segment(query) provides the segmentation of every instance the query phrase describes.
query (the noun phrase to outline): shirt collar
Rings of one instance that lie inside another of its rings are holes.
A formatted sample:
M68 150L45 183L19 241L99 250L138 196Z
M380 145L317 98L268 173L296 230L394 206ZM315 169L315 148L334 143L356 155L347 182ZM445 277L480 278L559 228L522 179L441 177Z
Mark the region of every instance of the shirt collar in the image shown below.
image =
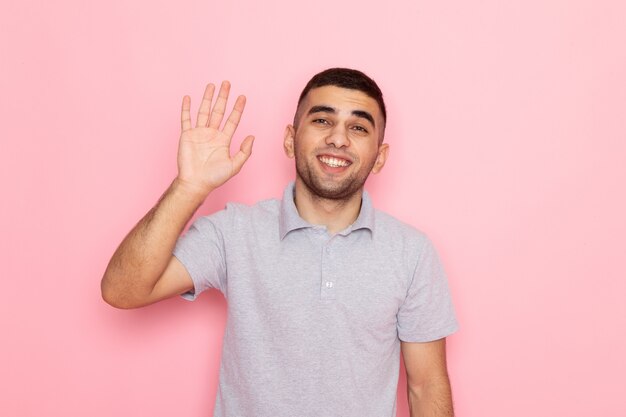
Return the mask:
M279 219L279 231L281 241L290 232L299 229L316 227L300 217L294 202L295 183L291 181L285 189L280 206ZM360 212L355 222L342 231L338 233L345 236L356 230L363 229L368 229L372 234L374 231L375 212L369 194L364 190L363 192Z

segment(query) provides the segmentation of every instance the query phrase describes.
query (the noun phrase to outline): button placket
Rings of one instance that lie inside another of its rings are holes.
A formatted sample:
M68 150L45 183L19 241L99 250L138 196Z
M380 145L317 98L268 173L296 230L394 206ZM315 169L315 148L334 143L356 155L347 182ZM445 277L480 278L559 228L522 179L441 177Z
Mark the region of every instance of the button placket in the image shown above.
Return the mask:
M331 246L332 238L323 244L322 251L322 266L321 289L321 299L335 299L336 278L334 275L332 257L332 252Z

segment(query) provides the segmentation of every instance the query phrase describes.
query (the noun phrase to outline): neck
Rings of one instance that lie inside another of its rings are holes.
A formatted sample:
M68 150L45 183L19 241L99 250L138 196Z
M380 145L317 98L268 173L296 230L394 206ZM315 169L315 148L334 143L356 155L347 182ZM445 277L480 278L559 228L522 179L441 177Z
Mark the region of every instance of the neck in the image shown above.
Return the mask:
M357 218L360 212L363 188L346 199L329 199L323 198L312 193L310 189L297 177L295 185L295 204L299 215L309 223L316 225L321 225L325 226L330 234L335 234L351 225Z

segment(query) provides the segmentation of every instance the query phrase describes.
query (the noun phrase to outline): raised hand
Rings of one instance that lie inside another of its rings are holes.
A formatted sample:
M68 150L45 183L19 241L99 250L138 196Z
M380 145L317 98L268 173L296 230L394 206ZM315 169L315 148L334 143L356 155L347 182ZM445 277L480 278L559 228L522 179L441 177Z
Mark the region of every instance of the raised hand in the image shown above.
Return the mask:
M249 135L243 140L239 151L231 157L230 152L230 144L239 122L245 106L245 96L238 97L228 118L220 130L225 113L231 83L224 81L221 85L217 99L211 108L215 88L214 84L208 84L198 111L196 124L193 128L190 113L190 96L184 96L181 114L181 134L178 152L178 179L179 183L193 192L205 197L214 189L220 186L240 171L243 165L251 154L254 137Z

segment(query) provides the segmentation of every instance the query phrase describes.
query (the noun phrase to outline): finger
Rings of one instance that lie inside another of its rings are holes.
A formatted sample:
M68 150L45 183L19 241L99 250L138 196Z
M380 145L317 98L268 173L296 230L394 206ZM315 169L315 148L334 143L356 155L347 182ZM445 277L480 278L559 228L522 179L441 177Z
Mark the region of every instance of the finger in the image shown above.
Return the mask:
M251 154L254 140L254 136L250 135L245 138L240 147L240 150L232 157L235 173L239 172Z
M190 97L188 96L184 96L183 98L181 114L181 128L183 132L187 130L191 129L190 108Z
M215 85L211 83L206 86L202 101L199 108L197 118L196 127L206 127L209 119L210 108L212 102L215 89Z
M222 122L225 110L230 88L230 83L227 81L223 81L220 88L216 102L211 112L210 119L208 127L218 129Z
M228 137L232 137L234 134L241 118L246 102L246 96L239 96L236 101L232 111L227 120L222 130Z

